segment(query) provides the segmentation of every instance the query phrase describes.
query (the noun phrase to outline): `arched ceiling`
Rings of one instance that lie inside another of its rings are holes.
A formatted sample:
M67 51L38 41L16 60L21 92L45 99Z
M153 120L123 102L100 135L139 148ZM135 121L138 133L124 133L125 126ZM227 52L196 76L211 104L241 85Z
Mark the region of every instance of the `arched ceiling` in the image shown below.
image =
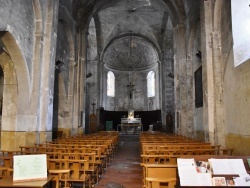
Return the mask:
M118 70L123 71L130 71L128 70L138 71L147 69L151 68L157 64L158 58L156 51L154 49L149 43L142 39L138 37L133 37L132 35L130 36L124 37L113 42L106 51L103 60L105 62L105 66L110 69Z
M97 37L97 51L100 61L107 63L106 66L110 68L122 70L129 70L127 69L139 70L143 67L147 68L153 66L158 61L162 59L162 54L164 54L169 47L166 47L166 40L172 38L174 25L178 22L180 16L177 13L177 9L183 0L100 0L93 0L82 4L92 9L89 9L89 20L94 18L95 28L89 28L88 33ZM133 41L137 47L132 49L134 54L132 58L128 52L132 50L129 47L129 39L132 32L137 36L141 36ZM82 23L85 18L82 18ZM86 12L85 14L81 16L86 16Z

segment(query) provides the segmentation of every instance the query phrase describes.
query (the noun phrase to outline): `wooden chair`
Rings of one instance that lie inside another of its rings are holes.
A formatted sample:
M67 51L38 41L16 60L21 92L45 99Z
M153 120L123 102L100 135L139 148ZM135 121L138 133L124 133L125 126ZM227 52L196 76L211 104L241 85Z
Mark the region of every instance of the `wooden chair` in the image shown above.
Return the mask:
M13 156L0 156L0 165L1 167L12 168L13 162Z
M88 161L89 165L85 165L84 168L86 172L86 173L91 175L91 179L92 183L98 183L99 181L99 176L98 163L96 163L96 154L94 153L81 153L83 154L79 154L79 159Z
M7 172L9 168L7 167L1 167L0 165L0 179L7 177Z
M65 187L66 183L66 179L70 178L69 177L70 170L68 164L67 160L59 159L47 159L47 167L49 175L53 177L53 180L51 181L55 181L56 186L55 187L57 188L62 187L62 183Z
M163 187L166 188L164 187L169 188L175 188L176 183L177 179L175 178L146 178L146 181L149 182L150 182L146 188L159 188Z
M84 169L88 167L85 166L89 166L88 161L84 160L67 160L69 168L70 168L70 174L68 178L66 179L65 180L65 186L70 187L74 187L74 184L78 184L78 183L82 184L83 188L85 188L85 187L87 183L89 188L90 187L92 186L91 180L91 176L85 172L87 171Z
M177 182L177 165L165 164L146 164L144 165L145 169L145 187L148 188L174 188Z

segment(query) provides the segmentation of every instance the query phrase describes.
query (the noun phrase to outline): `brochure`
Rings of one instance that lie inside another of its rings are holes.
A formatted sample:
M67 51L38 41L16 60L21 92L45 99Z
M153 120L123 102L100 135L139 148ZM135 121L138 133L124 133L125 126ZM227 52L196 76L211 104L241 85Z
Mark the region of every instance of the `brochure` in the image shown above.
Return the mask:
M216 186L227 186L225 177L214 177L212 178L213 182L213 185Z
M205 165L206 167L203 166L204 164L194 161L194 159L184 159L178 158L177 161L179 177L180 177L180 182L181 186L212 186L212 180L211 173L208 171L207 170L208 165L206 163ZM203 169L204 167L205 169L205 170ZM198 164L199 166L196 165Z
M241 176L239 177L234 178L235 186L245 186L250 187L250 175L246 173L247 174L241 174Z
M217 175L224 174L222 175L238 174L238 175L242 174L246 174L246 170L242 159L209 159L209 162L211 162L213 169L213 174Z
M203 161L195 161L196 167L197 172L200 173L212 173L212 166L211 162Z
M247 173L242 159L208 159L208 161L199 161L192 159L177 158L178 172L181 186L233 186L250 187L250 175ZM234 177L231 179L227 179L222 175L237 175L240 177ZM213 173L214 177L211 177Z

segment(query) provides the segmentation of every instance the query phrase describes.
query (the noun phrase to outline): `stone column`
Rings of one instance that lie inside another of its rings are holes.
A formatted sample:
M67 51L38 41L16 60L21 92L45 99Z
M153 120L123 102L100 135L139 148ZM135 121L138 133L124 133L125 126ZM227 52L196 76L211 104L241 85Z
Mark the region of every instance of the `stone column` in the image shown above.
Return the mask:
M36 119L36 128L35 126L36 134L36 138L35 142L38 143L40 142L40 135L42 135L44 141L45 139L46 131L39 131L39 126L40 126L38 122L39 116L38 117L39 105L40 85L40 76L42 73L40 67L42 63L42 54L44 49L43 45L45 44L42 42L45 36L44 35L44 31L42 13L41 5L39 1L40 0L33 0L33 4L35 15L35 28L34 45L33 60L32 71L32 75L31 79L32 81L31 90L31 94L30 98L33 100L30 100L30 107L28 108L32 109L33 113L34 119ZM30 140L30 144L33 142L32 138L28 138L25 140ZM28 117L23 117L27 120L28 120ZM29 144L29 143L26 142L26 144ZM32 117L31 115L29 118Z
M214 118L215 123L215 144L218 144L225 148L225 131L224 110L223 90L223 74L221 58L221 33L217 31L216 32L214 31L212 37L213 35L213 51L214 71L214 93L215 97L214 101L215 105L215 115L214 113L215 119Z
M77 97L76 103L77 103L76 107L77 109L78 115L76 114L78 121L79 131L82 131L80 132L85 133L85 127L86 129L85 121L86 117L85 116L85 107L86 103L85 99L86 95L86 54L87 43L85 29L86 28L81 28L79 32L78 38L79 42L79 49L78 53L79 57L79 65L77 71L77 89L76 93Z
M215 113L214 86L214 81L213 48L212 40L213 28L213 19L212 21L213 16L212 14L213 2L211 1L204 1L202 4L201 9L201 13L203 13L201 16L201 40L202 54L203 88L204 101L203 110L203 116L205 136L205 141L211 142L213 145L215 141L214 136L215 127L215 123L214 116L215 118Z
M188 137L192 137L193 138L195 137L194 132L194 96L193 92L194 90L193 79L194 81L193 63L192 56L188 56L187 54L186 64L187 70L186 89L187 87L187 121L188 133Z
M83 88L83 85L79 84L81 83L80 80L82 75L80 70L84 61L85 60L80 57L81 53L81 34L78 34L77 37L77 44L75 45L77 50L76 51L76 61L73 69L73 67L72 67L74 74L73 81L72 85L73 89L70 93L72 93L73 100L72 103L73 103L72 110L72 127L70 127L74 130L77 130L77 133L82 134L83 132L81 121L82 113L80 109L81 106L80 93L81 88Z
M158 64L159 80L159 87L160 85L159 89L160 103L160 109L162 109L161 112L162 126L163 130L166 130L166 122L165 118L166 112L165 97L166 93L165 86L165 79L166 77L164 73L165 73L165 64L159 61Z
M176 117L176 123L177 133L183 135L187 135L188 126L187 125L188 118L187 113L187 80L186 55L186 51L185 26L182 24L178 24L174 29L174 44L175 56L175 60L174 64L175 64L174 70L175 70L174 76L175 82L175 95Z
M47 1L46 8L45 26L44 31L45 34L44 38L44 42L41 66L40 84L39 99L38 122L37 131L39 132L43 131L47 131L45 137L41 137L36 141L41 142L52 139L52 128L53 106L54 80L55 64L55 59L57 35L58 12L59 2L58 0L54 1Z
M98 83L98 79L100 79L99 75L98 74L98 70L99 60L88 60L87 63L87 73L91 72L92 74L92 76L88 78L87 79L88 84L89 82L89 87L87 91L86 96L88 96L88 104L86 103L88 105L86 109L86 114L90 115L93 113L96 115L98 114L96 113L99 105L99 101L98 101L100 93L99 90L100 89ZM90 104L94 102L95 103L94 110L93 112L93 107L93 106ZM92 132L92 134L94 130L97 130L97 126L96 128L93 128L93 130L89 132ZM88 127L89 125L91 123L88 123ZM90 127L89 128L90 130Z

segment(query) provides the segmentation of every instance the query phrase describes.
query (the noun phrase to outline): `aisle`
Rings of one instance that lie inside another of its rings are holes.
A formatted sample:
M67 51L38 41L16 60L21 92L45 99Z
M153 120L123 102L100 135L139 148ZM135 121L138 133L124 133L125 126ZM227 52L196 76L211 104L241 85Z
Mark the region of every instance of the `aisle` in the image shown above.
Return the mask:
M95 184L95 188L142 188L142 168L140 165L140 161L139 140L139 136L137 135L120 135L120 146L119 150L111 161L111 162L108 167L108 168L104 174L101 178L100 182L96 185Z

